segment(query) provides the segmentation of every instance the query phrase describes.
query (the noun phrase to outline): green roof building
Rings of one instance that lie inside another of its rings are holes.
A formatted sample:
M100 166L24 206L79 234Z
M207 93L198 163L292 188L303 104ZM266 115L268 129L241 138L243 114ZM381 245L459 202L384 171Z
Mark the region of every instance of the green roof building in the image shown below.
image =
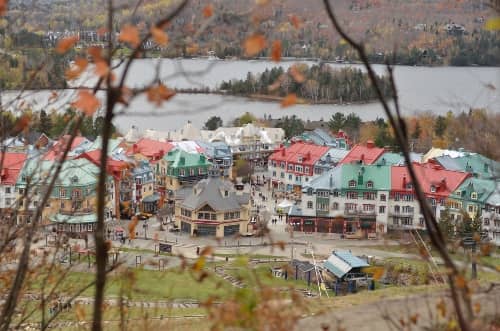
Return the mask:
M190 153L180 149L175 149L168 152L159 162L159 175L164 179L160 179L160 183L164 185L167 190L175 191L186 185L190 185L207 178L209 171L212 167L212 163L208 161L205 155L198 153Z

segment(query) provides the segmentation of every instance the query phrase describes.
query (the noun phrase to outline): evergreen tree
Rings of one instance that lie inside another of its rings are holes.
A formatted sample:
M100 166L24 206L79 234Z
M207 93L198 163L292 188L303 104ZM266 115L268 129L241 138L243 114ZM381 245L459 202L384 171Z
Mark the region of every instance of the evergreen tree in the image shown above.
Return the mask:
M344 127L346 120L345 115L339 112L336 112L331 118L328 123L328 125L331 131L335 133L336 133L341 129Z
M49 136L52 129L52 123L51 119L44 110L41 110L39 117L40 117L39 122L39 131L42 133L44 133Z
M444 134L447 127L447 123L446 118L440 115L436 118L434 129L436 136L442 138L443 134Z
M223 126L223 122L221 118L217 116L211 116L207 121L204 126L204 129L209 130L215 130L218 128Z

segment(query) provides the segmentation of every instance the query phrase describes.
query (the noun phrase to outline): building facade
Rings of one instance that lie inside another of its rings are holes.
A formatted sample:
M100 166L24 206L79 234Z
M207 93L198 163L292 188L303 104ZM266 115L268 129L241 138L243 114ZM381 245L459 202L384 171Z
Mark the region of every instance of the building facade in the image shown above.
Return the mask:
M250 195L236 191L231 183L218 177L211 177L202 180L195 185L185 199L175 204L175 223L182 232L195 236L213 236L220 238L242 234L250 232L249 216L250 208Z

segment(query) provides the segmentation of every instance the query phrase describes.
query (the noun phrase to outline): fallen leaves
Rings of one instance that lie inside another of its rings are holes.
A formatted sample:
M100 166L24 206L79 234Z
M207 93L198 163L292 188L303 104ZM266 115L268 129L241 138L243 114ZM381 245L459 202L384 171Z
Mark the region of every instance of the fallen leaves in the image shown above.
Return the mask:
M97 111L100 106L100 102L95 95L87 90L80 90L78 93L78 97L76 101L72 103L72 106L86 114L87 116L91 116Z
M213 14L213 5L211 4L209 4L205 6L203 10L203 16L204 18L208 18L212 16Z
M176 94L175 91L171 90L164 85L160 84L152 87L147 90L147 95L148 101L153 103L159 106L165 101L167 101L172 98Z
M256 55L263 50L266 46L266 40L264 36L260 34L256 34L247 38L244 42L245 55L250 57Z
M134 26L130 25L126 25L122 27L122 28L119 35L118 40L122 42L128 43L130 45L134 47L137 47L140 43L140 39L139 30Z
M297 97L295 93L291 93L284 97L281 103L281 107L284 108L294 105L297 103Z
M68 51L78 42L79 38L78 36L73 36L65 38L64 38L58 41L58 42L55 49L57 53L62 54L66 53Z
M271 56L272 60L276 62L280 62L281 59L282 47L281 41L277 40L276 40L274 41L273 41L271 49Z
M161 46L165 46L168 44L169 38L166 32L159 28L153 27L151 29L151 34L155 43L156 43Z

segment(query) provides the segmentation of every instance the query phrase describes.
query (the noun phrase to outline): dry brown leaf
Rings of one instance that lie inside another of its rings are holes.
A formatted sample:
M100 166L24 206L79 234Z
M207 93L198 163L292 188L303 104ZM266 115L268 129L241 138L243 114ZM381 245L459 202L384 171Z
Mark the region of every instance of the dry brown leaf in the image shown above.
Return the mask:
M7 10L8 4L8 0L0 0L0 15L4 15Z
M292 65L294 66L291 66L289 71L293 79L298 83L303 83L305 80L305 78L301 71L300 71L296 65Z
M72 103L72 106L86 114L87 116L91 116L97 111L100 106L100 102L93 93L92 93L87 90L80 90L78 93L78 97L76 101Z
M283 108L291 106L296 104L297 102L297 98L296 94L292 93L284 97L284 98L281 103L281 107Z
M208 18L212 16L213 14L213 5L211 4L209 4L205 6L203 10L203 17Z
M87 53L93 58L94 62L103 61L104 61L103 57L102 56L102 50L100 47L92 46L87 49Z
M119 35L118 40L129 44L134 47L137 47L140 43L140 39L139 30L134 26L130 25L126 25L122 27L122 28Z
M266 45L266 40L264 36L260 34L255 34L255 35L248 37L244 42L245 55L248 56L254 56L256 55L264 49Z
M172 98L176 94L175 91L171 90L164 85L160 84L157 86L152 87L147 90L147 95L148 101L154 103L158 106L159 106L164 102L162 101L167 101Z
M272 60L276 62L280 62L281 59L282 47L281 41L277 40L276 40L274 41L273 41L271 49L271 56Z
M64 38L58 41L57 45L55 50L56 50L57 53L62 54L66 53L68 51L78 42L79 38L78 36L72 36L70 37Z
M151 33L154 40L158 45L165 46L168 44L169 39L167 33L161 29L154 27L151 28Z
M213 248L211 246L207 246L203 248L200 253L201 256L208 256L213 254Z
M67 80L73 80L79 77L83 72L86 68L88 64L88 61L84 58L78 57L74 60L74 64L64 72Z
M104 61L99 61L95 63L95 72L97 76L102 78L107 76L109 73L109 68L106 62Z

